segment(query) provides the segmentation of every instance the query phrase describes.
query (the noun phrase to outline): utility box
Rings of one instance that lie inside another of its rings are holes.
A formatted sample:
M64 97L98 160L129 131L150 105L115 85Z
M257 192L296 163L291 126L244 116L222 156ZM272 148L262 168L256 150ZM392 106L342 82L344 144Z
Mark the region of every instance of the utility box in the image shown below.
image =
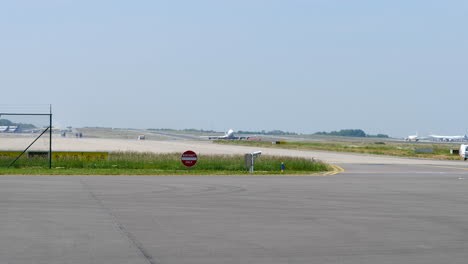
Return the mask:
M245 166L248 170L252 165L252 157L250 153L246 153L248 154L245 154Z
M459 151L459 155L466 161L468 158L468 145L464 144L461 144L460 147Z
M254 152L245 154L245 162L246 168L249 168L249 170L252 174L254 171L255 158L261 155L261 151L258 151Z
M425 153L427 154L432 153L435 151L431 148L415 148L414 151L416 153Z
M286 142L284 141L273 141L272 143L273 145L278 144L286 144Z

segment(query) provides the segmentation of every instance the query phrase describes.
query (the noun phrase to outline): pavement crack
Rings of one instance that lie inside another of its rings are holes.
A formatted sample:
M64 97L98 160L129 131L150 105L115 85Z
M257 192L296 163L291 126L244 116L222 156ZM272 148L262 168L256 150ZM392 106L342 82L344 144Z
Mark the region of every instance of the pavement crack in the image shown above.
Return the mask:
M84 188L89 194L92 199L95 200L99 207L109 215L114 226L120 233L123 237L127 239L132 246L138 251L139 255L145 259L149 264L158 264L160 263L157 259L150 255L148 251L144 248L142 243L130 232L125 228L125 226L120 223L115 215L109 208L105 206L101 199L94 193L89 185L81 178L80 182Z

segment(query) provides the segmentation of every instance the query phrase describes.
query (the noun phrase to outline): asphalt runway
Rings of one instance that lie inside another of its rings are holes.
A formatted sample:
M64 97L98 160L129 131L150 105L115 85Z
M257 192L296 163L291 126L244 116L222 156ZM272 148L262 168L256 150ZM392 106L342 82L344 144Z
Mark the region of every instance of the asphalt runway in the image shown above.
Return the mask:
M217 263L309 263L380 263L466 263L468 258L468 171L463 167L419 165L363 164L340 164L346 171L332 176L0 176L0 263L162 263Z

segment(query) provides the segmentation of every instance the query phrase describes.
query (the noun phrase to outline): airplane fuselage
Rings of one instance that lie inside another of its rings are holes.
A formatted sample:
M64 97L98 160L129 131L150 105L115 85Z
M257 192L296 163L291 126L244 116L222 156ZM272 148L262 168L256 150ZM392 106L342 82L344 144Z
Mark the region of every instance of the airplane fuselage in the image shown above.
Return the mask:
M221 136L212 136L208 137L208 139L213 140L246 140L250 138L248 137L239 137L235 136L234 131L232 128L225 133L225 135Z

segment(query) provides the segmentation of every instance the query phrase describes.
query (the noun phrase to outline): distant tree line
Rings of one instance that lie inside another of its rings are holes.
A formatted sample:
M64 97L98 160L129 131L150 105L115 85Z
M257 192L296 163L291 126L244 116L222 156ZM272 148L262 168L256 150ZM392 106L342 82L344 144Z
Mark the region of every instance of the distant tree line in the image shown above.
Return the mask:
M161 128L158 129L152 128L146 130L153 131L172 131L187 132L191 132L208 133L217 133L216 131L210 130L196 129L192 128L186 129L179 129Z
M277 130L265 131L266 130L258 131L241 131L241 130L236 133L243 134L249 134L266 135L297 135L297 133L293 132L286 132L281 130Z
M364 137L385 138L389 138L389 136L385 134L381 134L373 135L367 134L361 129L343 129L339 131L323 132L317 132L313 134L316 135L336 136L351 137ZM240 130L236 132L239 134L256 135L299 135L298 133L279 130L275 130L267 131L263 130L259 131L246 131ZM154 131L172 131L187 132L210 133L217 133L217 131L191 128L189 129L178 129L160 128L158 129L150 128L149 131L153 130Z
M36 126L32 124L22 123L15 123L7 119L0 119L0 126L17 126L21 129L29 129L36 128Z
M298 135L297 133L291 132L286 132L281 130L277 130L265 131L266 130L258 131L244 131L240 130L235 133L242 134L247 134L254 135L252 134L259 135ZM158 129L150 128L149 131L153 130L154 131L170 131L189 132L210 133L220 133L217 131L212 130L196 129L192 128L188 129L178 129L160 128Z
M216 133L216 131L211 130L195 129L192 128L188 129L184 129L180 131L187 132L192 132L207 133Z
M363 130L359 129L343 129L339 131L323 132L316 132L315 135L320 135L335 136L354 137L369 137L384 138L388 138L389 136L385 134L370 135L366 134Z
M0 126L12 126L16 125L11 121L6 119L0 119Z

